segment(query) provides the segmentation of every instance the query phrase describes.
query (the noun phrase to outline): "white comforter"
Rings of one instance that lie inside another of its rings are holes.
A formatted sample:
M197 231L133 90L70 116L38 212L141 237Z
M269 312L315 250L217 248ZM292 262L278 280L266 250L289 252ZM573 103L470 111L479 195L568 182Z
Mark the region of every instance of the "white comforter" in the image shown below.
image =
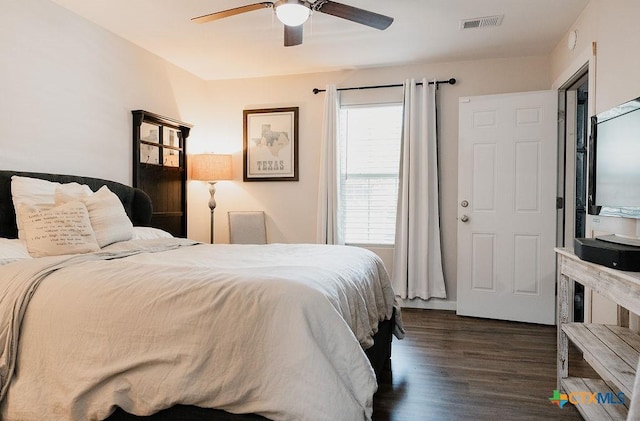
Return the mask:
M360 420L372 418L372 396L377 387L374 373L362 348L370 346L379 321L391 318L394 296L383 263L372 253L359 247L273 244L264 246L191 244L188 240L169 239L167 251L151 252L164 247L152 239L119 243L106 249L109 253L76 257L51 257L13 263L0 267L0 348L0 386L6 391L1 408L2 420L95 420L107 418L118 405L131 414L147 415L178 403L223 409L235 413L257 413L276 420Z

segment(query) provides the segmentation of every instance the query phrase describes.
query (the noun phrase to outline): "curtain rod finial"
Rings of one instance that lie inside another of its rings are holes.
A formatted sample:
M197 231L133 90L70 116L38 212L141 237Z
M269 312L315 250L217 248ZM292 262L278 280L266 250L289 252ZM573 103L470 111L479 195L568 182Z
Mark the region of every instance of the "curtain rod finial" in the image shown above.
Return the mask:
M455 78L450 78L448 82L449 82L449 84L453 85L457 83L455 82L457 82Z

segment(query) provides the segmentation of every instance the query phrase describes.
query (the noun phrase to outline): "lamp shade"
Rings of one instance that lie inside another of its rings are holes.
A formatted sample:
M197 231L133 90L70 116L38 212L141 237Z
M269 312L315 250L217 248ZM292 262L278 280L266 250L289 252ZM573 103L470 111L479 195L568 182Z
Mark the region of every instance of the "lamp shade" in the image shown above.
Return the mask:
M196 154L189 156L190 179L195 180L209 181L228 180L232 180L232 170L231 166L232 160L232 155L214 154Z

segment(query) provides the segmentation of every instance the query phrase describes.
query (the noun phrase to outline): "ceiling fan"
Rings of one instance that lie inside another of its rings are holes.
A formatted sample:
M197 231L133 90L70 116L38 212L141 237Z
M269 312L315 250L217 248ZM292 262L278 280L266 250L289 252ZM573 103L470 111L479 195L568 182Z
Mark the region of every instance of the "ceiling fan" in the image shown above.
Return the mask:
M197 23L204 23L251 11L267 8L274 8L277 17L284 25L284 46L293 46L302 44L303 32L303 24L313 12L321 12L381 30L385 29L391 25L393 18L366 10L328 0L276 0L256 3L209 14L190 19Z

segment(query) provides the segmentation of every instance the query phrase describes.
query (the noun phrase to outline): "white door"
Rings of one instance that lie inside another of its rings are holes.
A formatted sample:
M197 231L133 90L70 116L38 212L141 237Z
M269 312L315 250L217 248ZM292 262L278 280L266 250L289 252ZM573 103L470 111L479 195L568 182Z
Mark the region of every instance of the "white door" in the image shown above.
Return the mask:
M555 324L555 271L557 140L557 91L542 91L521 93L460 98L459 111L459 128L457 313L461 315L546 324Z

